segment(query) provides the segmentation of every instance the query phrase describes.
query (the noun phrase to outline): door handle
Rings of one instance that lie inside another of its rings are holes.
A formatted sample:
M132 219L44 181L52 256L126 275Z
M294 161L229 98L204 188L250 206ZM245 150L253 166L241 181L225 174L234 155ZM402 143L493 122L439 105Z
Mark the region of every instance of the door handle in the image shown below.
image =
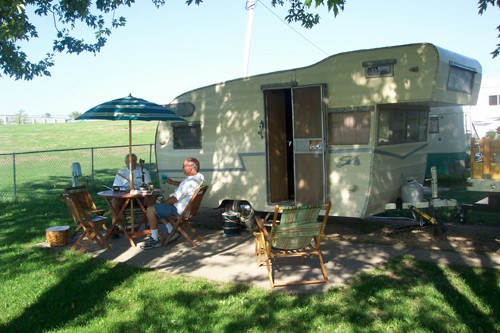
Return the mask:
M309 143L309 149L310 151L317 150L321 150L323 149L323 145L321 141L319 140L311 140Z
M260 135L261 139L263 139L263 135L264 123L262 119L259 124L259 128L258 133Z

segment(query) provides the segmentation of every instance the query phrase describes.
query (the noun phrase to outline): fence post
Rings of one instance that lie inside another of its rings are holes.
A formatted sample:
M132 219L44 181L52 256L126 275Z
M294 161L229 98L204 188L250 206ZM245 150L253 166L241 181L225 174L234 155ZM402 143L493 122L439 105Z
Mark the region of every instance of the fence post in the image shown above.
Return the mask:
M16 191L16 167L15 154L16 153L12 154L13 158L13 197L15 201L16 199L17 194Z
M93 181L95 177L94 172L94 149L92 146L91 151L91 175Z

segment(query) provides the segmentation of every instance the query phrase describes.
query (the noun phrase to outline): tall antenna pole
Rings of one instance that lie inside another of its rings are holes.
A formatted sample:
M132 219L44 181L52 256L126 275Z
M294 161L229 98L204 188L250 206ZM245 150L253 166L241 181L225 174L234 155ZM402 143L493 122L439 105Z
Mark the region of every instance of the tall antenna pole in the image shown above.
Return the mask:
M254 14L255 0L248 0L246 6L247 12L248 10L247 22L246 37L244 53L243 66L243 77L248 77L249 58L250 48L251 36L253 28L253 18Z

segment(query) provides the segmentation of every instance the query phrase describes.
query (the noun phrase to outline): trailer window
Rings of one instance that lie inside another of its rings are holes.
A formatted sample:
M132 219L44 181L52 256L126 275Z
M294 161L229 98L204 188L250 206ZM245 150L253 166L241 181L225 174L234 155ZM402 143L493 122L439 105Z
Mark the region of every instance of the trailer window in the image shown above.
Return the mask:
M329 144L334 145L368 144L370 136L370 111L354 111L352 112L333 112L329 113L328 118Z
M448 79L448 90L466 93L471 94L473 89L474 81L474 77L475 73L470 70L456 66L450 64L450 67Z
M439 133L439 116L432 116L430 117L429 118L429 133Z
M384 109L381 108L379 113L378 136L378 144L395 144L417 142L422 142L427 140L427 126L428 110L425 108L416 108L402 109L404 108Z
M187 123L185 122L180 123L172 123L173 135L173 149L202 149L201 134L201 123L197 122Z

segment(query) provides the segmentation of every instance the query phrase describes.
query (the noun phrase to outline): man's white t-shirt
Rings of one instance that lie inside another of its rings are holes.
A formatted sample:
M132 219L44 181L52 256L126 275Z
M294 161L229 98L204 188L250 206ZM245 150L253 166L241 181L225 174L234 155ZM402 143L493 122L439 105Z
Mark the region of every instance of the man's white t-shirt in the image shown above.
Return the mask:
M189 202L196 189L202 184L204 180L204 176L200 173L192 176L186 177L179 185L172 195L178 200L174 205L178 213L179 214L183 214L182 213Z
M130 173L129 169L126 167L117 172L117 174L114 179L113 186L117 186L129 188L130 186L129 181ZM133 180L134 188L137 189L142 183L142 167L138 167L132 172L133 176ZM150 174L148 170L144 168L144 183L147 184L152 183L151 181Z

